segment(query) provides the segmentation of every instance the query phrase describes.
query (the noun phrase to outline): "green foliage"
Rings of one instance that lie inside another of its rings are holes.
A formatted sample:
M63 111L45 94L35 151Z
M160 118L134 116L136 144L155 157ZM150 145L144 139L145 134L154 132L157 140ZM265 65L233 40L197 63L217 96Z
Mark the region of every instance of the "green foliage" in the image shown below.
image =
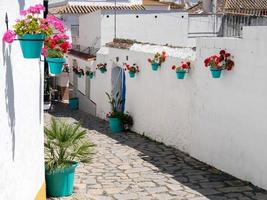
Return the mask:
M46 138L45 143L45 162L47 170L51 171L63 169L70 166L73 162L73 161L85 163L89 162L92 152L94 146L86 137L86 131L80 129L80 124L68 124L64 122L56 120L53 117L51 121L51 126L44 129Z
M125 130L129 130L133 125L133 119L131 115L130 116L129 112L125 112L127 113L123 113L123 115L121 117L121 122L123 126L124 131Z
M111 95L110 94L106 92L107 98L108 96L108 101L111 106L111 115L121 112L121 108L124 101L124 99L122 99L119 92L117 92L115 96Z
M18 36L22 36L25 34L38 34L42 33L46 35L51 35L53 31L52 30L48 25L44 23L44 19L40 18L37 18L30 15L28 15L26 19L18 21L13 27L14 27L14 31ZM46 29L42 28L41 24L44 24L42 25L47 27Z
M64 57L64 53L62 51L55 49L48 49L47 52L47 57L52 58L63 58Z

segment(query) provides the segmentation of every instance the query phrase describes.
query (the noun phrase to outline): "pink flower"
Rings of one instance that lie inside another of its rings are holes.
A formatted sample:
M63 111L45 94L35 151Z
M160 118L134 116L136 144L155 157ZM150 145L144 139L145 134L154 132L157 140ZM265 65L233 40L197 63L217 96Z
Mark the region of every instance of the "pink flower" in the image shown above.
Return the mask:
M48 17L47 15L46 22L51 25L57 30L62 33L66 32L65 31L64 25L62 21L56 17L51 15L49 15Z
M47 50L44 46L41 51L41 54L45 57L47 57Z
M10 30L7 30L4 34L2 40L4 42L8 43L12 43L15 39L16 35L14 31Z
M28 11L26 10L21 10L20 13L21 16L26 16L28 13Z

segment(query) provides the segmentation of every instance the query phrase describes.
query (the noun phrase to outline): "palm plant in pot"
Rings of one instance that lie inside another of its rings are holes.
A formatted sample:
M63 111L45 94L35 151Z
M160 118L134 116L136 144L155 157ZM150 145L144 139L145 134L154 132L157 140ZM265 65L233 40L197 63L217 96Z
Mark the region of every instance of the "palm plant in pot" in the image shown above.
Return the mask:
M45 164L46 182L47 192L48 196L56 197L60 197L67 196L71 195L73 191L74 173L79 161L80 163L88 163L90 159L94 145L87 140L86 135L86 131L80 129L80 124L68 124L64 122L52 118L50 127L45 127Z
M122 124L121 120L123 115L123 113L121 110L122 105L124 101L120 96L120 95L119 91L115 96L111 95L106 92L107 98L108 96L108 101L111 107L111 112L109 112L106 116L109 120L109 125L112 133L117 133L122 131Z
M11 43L15 40L16 36L18 37L24 58L30 59L33 58L40 58L42 48L44 39L52 35L54 31L62 32L62 22L58 19L53 19L52 21L50 15L45 19L39 16L45 9L44 5L38 4L34 6L30 6L28 9L20 11L21 18L16 20L16 22L14 26L14 30L7 30L3 37L3 42Z

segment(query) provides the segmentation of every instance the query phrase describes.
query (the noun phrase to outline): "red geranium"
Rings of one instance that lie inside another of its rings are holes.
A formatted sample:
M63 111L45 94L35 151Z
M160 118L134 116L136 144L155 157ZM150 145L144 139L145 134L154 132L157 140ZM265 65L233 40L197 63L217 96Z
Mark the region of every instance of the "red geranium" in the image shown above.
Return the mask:
M124 63L125 69L126 72L128 70L130 72L136 73L140 72L139 68L135 62L132 66L126 63Z
M157 64L161 65L162 63L166 61L167 55L165 51L164 51L160 54L161 53L157 53L155 54L153 59L150 59L149 57L148 62L152 64Z
M189 61L187 62L181 62L181 65L177 67L178 66L174 65L172 66L172 70L175 70L177 72L188 72L190 68L191 63Z

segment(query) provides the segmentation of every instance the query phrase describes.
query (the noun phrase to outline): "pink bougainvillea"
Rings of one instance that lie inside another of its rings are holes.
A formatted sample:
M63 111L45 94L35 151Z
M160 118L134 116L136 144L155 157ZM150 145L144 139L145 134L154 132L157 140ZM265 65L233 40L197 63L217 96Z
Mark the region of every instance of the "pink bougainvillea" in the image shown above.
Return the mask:
M3 36L2 41L7 43L11 43L15 40L16 34L15 32L11 30L7 30Z

